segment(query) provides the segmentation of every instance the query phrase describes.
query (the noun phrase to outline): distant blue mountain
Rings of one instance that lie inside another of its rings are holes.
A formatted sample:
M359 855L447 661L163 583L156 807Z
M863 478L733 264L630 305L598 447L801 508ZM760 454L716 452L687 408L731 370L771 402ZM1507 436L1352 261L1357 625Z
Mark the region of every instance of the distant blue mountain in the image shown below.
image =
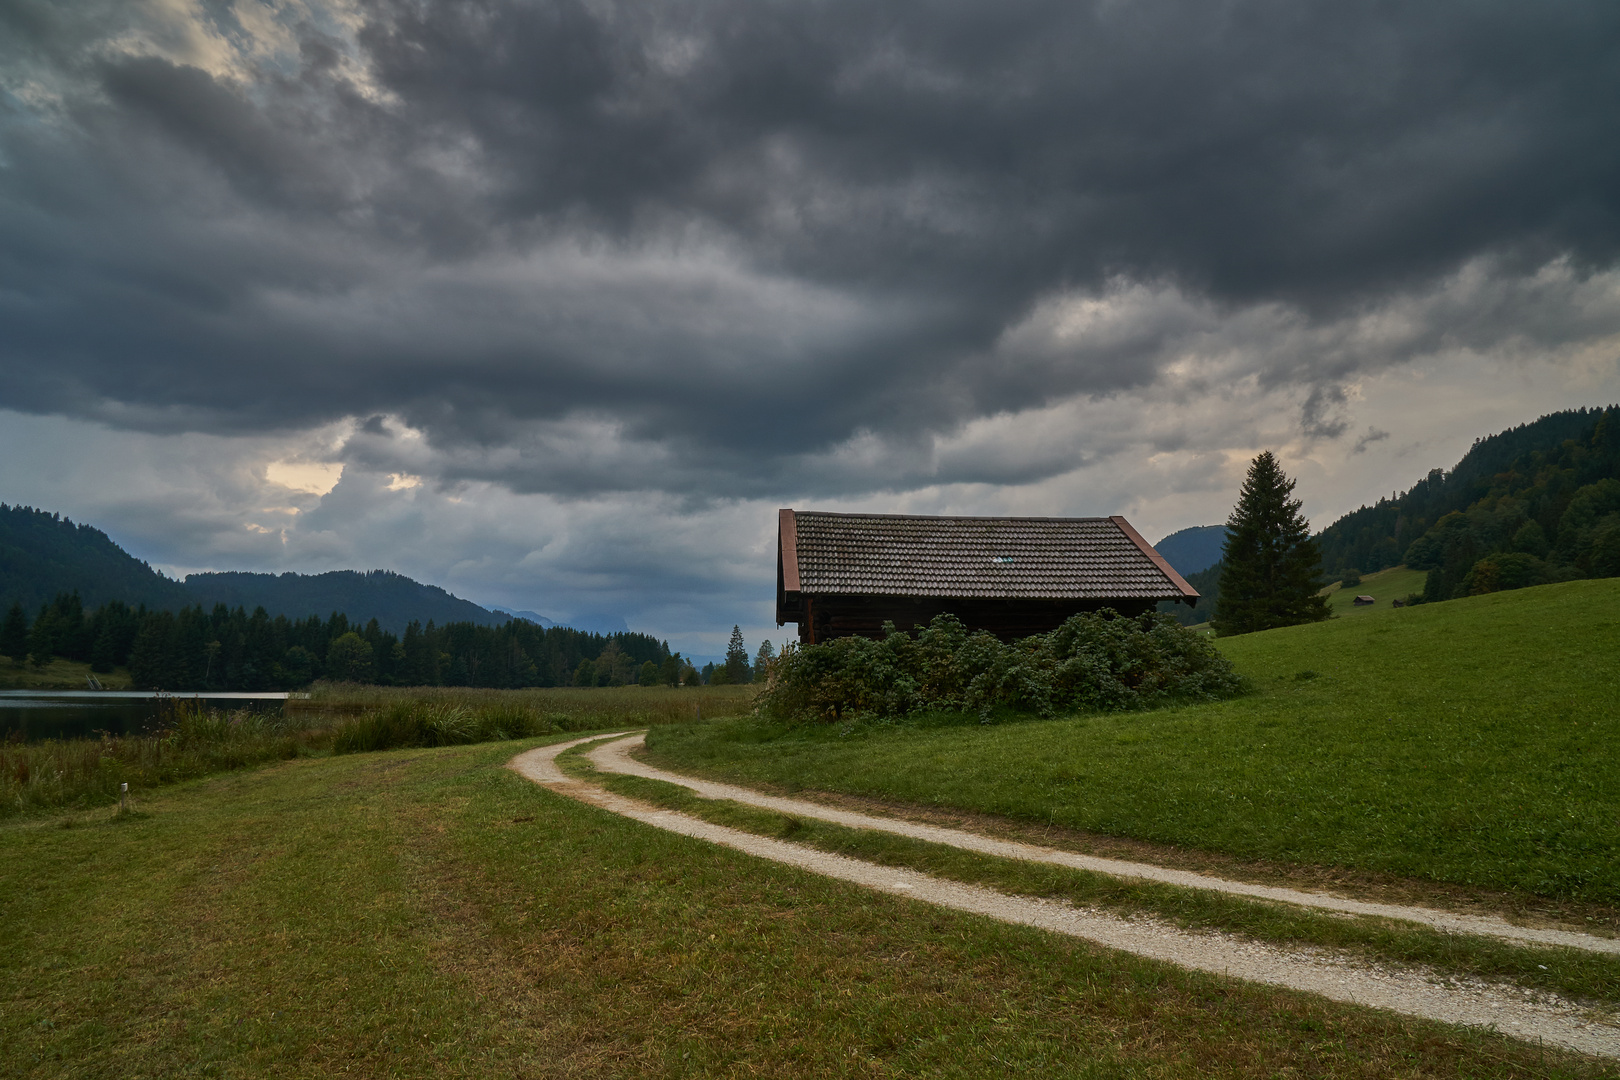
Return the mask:
M492 605L490 610L528 621L547 628L560 625L555 621L530 610L518 610L510 609L496 605Z
M1197 573L1212 566L1221 559L1226 531L1226 525L1210 525L1183 529L1166 537L1153 546L1183 577Z
M585 613L563 620L560 624L574 629L597 634L608 634L628 632L628 626L621 616L605 613Z
M623 617L604 613L587 613L559 620L549 618L532 611L511 609L492 605L491 610L515 618L524 619L544 627L565 627L589 633L609 634L630 632Z

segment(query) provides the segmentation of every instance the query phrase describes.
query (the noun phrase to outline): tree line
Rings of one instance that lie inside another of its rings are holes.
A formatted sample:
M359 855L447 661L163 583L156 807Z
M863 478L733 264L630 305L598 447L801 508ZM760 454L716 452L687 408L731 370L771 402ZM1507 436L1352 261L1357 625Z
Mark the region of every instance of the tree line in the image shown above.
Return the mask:
M493 627L464 622L409 624L401 636L382 629L374 618L362 627L340 613L296 619L217 604L210 611L196 605L169 612L113 601L87 612L77 592L60 594L30 618L20 601L13 603L0 626L0 655L43 668L57 657L89 663L92 671L106 673L127 665L135 687L178 691L299 689L318 677L388 685L434 685L503 688L696 682L699 673L666 643L641 633L594 634L565 627L543 627L519 618Z

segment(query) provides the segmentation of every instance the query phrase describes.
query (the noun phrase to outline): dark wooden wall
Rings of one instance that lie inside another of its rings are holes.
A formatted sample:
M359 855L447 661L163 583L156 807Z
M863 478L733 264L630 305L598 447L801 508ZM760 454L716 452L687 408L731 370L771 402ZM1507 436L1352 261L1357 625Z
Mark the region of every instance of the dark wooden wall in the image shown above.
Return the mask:
M944 613L954 614L970 631L985 630L1006 641L1053 630L1074 614L1111 608L1126 616L1138 615L1154 606L1155 600L1128 598L1088 600L1055 600L841 596L804 597L796 607L801 617L798 623L801 644L847 636L879 637L886 621L908 631Z

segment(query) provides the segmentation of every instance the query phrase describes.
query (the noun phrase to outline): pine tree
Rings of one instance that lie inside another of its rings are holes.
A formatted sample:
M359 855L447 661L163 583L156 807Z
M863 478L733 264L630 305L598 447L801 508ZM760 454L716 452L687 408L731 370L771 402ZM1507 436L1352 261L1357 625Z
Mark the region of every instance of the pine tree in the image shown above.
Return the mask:
M776 659L774 645L767 639L762 642L756 655L754 666L754 674L756 679L767 679Z
M0 624L0 655L8 656L15 664L20 665L27 660L29 640L29 622L21 601L15 601L9 611L3 624Z
M1273 454L1266 450L1252 462L1235 508L1228 520L1219 598L1211 624L1223 636L1317 621L1330 617L1325 598L1318 596L1320 553L1301 511L1302 501L1291 498L1296 483L1285 475Z
M751 673L747 649L739 626L734 625L726 652L725 669L730 683L735 684L747 683L751 681Z
M57 621L55 611L47 604L41 610L40 614L30 631L28 645L34 667L42 669L50 665L57 649Z

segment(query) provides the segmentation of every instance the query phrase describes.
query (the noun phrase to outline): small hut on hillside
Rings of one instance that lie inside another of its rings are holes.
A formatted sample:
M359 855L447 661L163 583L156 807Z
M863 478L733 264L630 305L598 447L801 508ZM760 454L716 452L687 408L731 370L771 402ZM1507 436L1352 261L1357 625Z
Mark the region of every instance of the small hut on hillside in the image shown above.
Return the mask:
M777 624L798 623L800 642L809 643L850 635L877 636L886 620L905 630L948 611L973 630L988 630L1004 640L1050 631L1074 614L1108 607L1128 615L1140 614L1162 600L1196 604L1199 594L1121 517L1060 519L1050 518L938 517L813 512L784 509L779 512Z

